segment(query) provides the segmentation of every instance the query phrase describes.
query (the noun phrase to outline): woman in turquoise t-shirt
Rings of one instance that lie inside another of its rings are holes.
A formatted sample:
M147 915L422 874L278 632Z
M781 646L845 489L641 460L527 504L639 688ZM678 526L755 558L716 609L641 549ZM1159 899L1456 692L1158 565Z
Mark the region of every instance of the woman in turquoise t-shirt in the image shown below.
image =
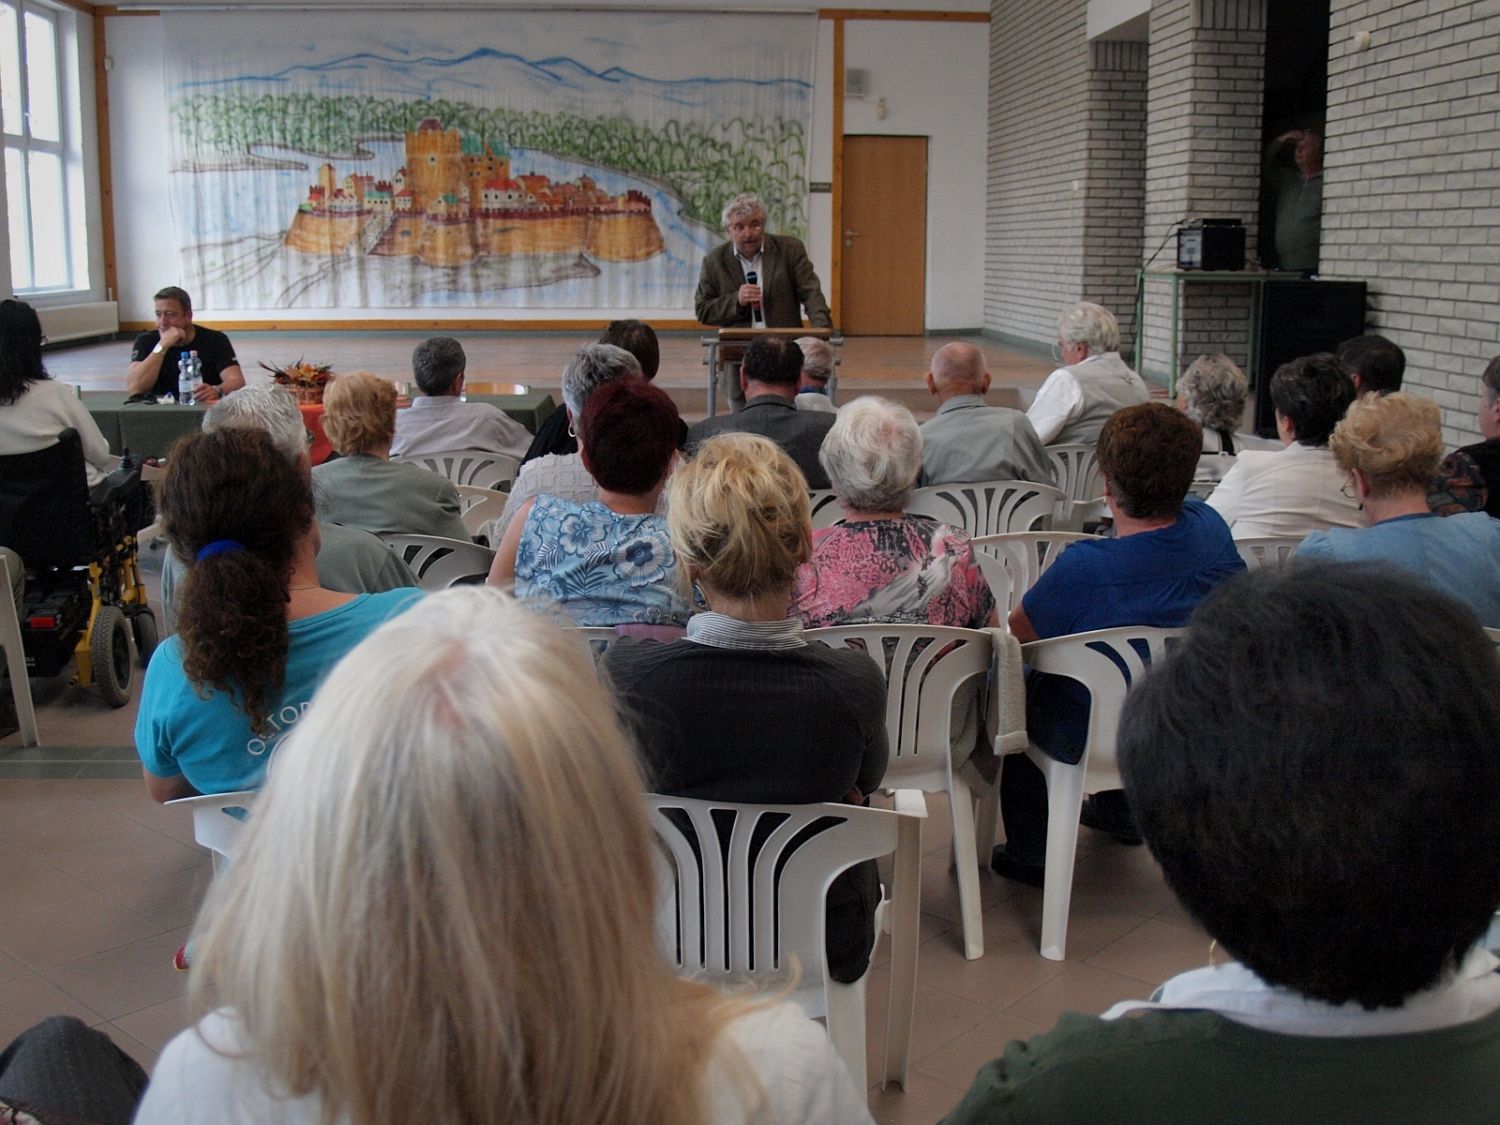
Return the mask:
M157 648L147 672L135 733L149 793L157 800L259 787L276 744L302 715L317 686L340 657L386 619L397 614L421 594L409 588L369 596L340 593L319 586L315 562L319 541L310 484L300 467L286 457L263 431L230 429L187 437L172 450L158 500L173 551L192 562L180 590L179 632Z

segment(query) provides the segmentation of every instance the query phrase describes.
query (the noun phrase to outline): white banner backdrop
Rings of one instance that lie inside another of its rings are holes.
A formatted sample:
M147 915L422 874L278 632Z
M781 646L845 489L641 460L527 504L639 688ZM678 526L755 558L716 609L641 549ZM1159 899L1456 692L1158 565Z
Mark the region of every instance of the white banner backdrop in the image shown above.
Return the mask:
M772 229L805 235L815 16L513 11L492 13L274 12L258 14L166 13L163 17L172 214L182 249L181 278L200 306L221 309L690 309L701 255L722 239L717 216L724 201L741 190L757 191L767 202Z

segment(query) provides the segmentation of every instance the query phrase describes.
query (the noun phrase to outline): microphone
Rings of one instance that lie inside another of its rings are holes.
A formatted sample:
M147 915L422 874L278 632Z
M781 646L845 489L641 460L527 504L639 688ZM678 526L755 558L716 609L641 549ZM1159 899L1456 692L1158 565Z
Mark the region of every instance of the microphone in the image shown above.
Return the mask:
M751 306L752 320L752 326L760 327L764 325L764 321L761 304ZM758 271L751 269L746 271L745 276L747 284L758 285Z

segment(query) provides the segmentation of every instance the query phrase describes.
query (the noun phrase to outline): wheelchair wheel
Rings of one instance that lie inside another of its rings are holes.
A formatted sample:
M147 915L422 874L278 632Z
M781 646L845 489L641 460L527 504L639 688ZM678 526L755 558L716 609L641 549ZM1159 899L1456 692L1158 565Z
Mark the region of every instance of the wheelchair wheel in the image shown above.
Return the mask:
M101 606L95 620L90 639L94 679L105 701L116 708L126 705L131 700L132 666L128 630L124 613L117 605Z
M159 640L158 626L153 611L145 609L130 618L139 663L142 669L147 668Z

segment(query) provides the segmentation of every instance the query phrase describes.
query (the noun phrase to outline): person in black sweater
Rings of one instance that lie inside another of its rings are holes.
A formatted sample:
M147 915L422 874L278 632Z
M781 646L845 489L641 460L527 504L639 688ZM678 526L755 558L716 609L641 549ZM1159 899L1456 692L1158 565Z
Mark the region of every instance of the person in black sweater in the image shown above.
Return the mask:
M653 790L670 796L752 803L864 802L884 777L888 757L883 676L867 655L808 643L789 603L796 570L810 555L809 500L801 471L770 439L742 433L716 436L672 476L667 520L679 564L710 608L689 620L686 638L668 643L622 637L608 648L603 667L615 690L623 718L635 733ZM874 943L874 913L880 897L875 864L867 861L844 873L831 885L827 905L827 953L830 976L846 984L864 975Z

